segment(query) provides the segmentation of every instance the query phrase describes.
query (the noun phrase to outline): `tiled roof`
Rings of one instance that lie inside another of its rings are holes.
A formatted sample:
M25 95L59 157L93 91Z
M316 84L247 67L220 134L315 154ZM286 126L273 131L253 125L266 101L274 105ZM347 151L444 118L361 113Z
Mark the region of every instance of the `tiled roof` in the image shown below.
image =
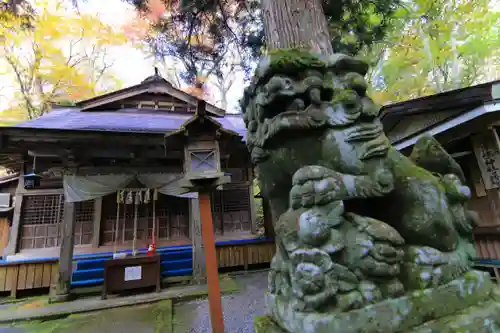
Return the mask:
M95 111L83 112L76 108L63 108L56 109L50 113L34 120L23 123L13 127L22 128L51 129L66 130L87 130L117 132L152 133L164 133L176 130L193 115L191 114L183 114L171 113L153 110L122 109L110 111ZM227 114L224 118L215 118L224 128L239 133L244 139L246 134L245 125L242 116L237 114Z

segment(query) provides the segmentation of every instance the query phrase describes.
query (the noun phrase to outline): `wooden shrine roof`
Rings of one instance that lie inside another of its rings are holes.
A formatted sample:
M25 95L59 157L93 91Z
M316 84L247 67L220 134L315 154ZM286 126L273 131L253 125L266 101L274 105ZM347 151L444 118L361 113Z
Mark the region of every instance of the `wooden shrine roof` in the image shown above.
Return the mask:
M163 134L177 130L188 120L193 117L193 114L186 114L144 109L121 109L117 110L84 112L77 108L59 108L46 115L34 120L23 123L19 125L8 127L22 129L57 130L76 131L80 130L106 132L120 132L154 134ZM242 115L238 114L227 114L223 117L216 117L216 121L222 125L224 129L232 131L237 133L244 138L246 130Z
M500 90L500 80L497 80L473 86L445 92L433 95L418 98L384 106L381 111L381 119L387 132L402 118L428 112L431 113L454 110L459 110L466 111L471 109L493 101L499 98Z

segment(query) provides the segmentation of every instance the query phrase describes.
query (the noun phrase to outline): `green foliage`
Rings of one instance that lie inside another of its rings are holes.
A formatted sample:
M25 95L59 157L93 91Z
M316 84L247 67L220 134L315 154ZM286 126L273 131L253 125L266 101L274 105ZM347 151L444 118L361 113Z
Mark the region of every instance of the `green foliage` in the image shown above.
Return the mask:
M388 30L392 26L395 15L401 15L400 0L365 0L361 1L349 0L326 0L324 4L325 13L329 22L333 48L335 51L351 55L358 55L365 47L370 47L375 43L383 40Z
M188 83L192 84L199 75L207 75L201 72L218 65L225 57L228 47L239 51L241 61L240 65L248 76L251 72L252 64L266 48L259 0L244 1L200 0L181 0L179 7L174 7L171 1L161 0L167 11L154 25L157 34L147 39L155 55L160 57L171 56L177 57L184 63L186 70L181 76ZM400 0L323 0L322 4L329 25L334 50L352 55L358 53L365 47L369 47L384 37L386 30L390 27L393 17L398 11ZM146 0L126 0L134 5L141 12L151 11ZM210 40L209 48L205 42L200 43L198 36L203 36L203 40ZM210 74L219 74L211 69Z
M492 8L489 0L454 1L450 0L414 0L407 3L405 9L398 10L395 14L399 19L379 49L378 66L375 73L383 78L383 84L378 86L372 94L379 103L397 102L469 86L498 78L500 71L500 41L499 34L500 12Z

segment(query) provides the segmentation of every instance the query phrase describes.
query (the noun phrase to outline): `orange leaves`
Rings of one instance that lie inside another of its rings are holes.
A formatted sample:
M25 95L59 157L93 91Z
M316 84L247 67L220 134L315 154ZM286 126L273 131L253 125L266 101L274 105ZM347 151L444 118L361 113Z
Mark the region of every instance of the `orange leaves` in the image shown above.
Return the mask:
M151 22L156 23L160 21L160 20L166 12L167 10L167 6L168 6L170 10L174 9L174 3L178 1L166 1L166 3L165 3L161 0L148 0L147 3L148 12L146 13L145 14L147 19Z
M188 87L181 89L185 92L200 99L204 99L204 92L203 88L202 88L194 86L192 87Z
M132 41L141 41L151 33L151 25L157 23L170 11L175 10L178 6L178 0L148 0L146 4L146 10L141 12L137 12L134 18L123 26L123 30L126 36Z
M160 23L163 20L168 20L180 11L180 0L147 0L146 9L142 11L137 12L134 18L129 22L123 26L123 31L131 41L135 42L140 41L153 34L152 25ZM196 18L202 22L196 29L190 29L190 33L188 36L184 24L171 24L168 30L161 32L169 35L172 39L179 40L187 40L190 45L201 47L208 51L212 49L214 45L213 41L208 30L215 18L215 14L206 13ZM229 9L231 12L235 10L233 4Z
M150 31L150 23L143 17L138 13L133 21L129 22L122 27L124 33L130 41L135 42L142 40L147 37Z
M204 99L205 97L205 91L206 87L205 84L206 78L201 76L199 76L198 78L197 76L194 86L187 87L182 89L185 92L200 99Z
M180 89L187 93L198 98L199 99L203 99L209 102L212 98L212 94L206 83L208 82L208 78L204 76L198 76L194 85L194 86L187 87Z

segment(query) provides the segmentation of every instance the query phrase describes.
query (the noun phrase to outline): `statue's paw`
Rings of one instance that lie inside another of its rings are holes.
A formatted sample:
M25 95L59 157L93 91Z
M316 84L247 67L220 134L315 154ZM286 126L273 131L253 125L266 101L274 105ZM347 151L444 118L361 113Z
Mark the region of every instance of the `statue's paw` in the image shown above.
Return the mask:
M306 166L301 168L297 170L293 176L292 181L292 185L302 185L308 181L313 180L311 181L316 181L324 179L329 177L333 171L331 169L321 166L312 165Z
M408 246L405 250L404 263L402 266L402 279L407 289L419 289L435 287L448 283L458 278L471 269L470 251L474 252L473 245L464 240L458 243L457 250L449 252L442 252L433 248L421 246Z
M360 232L364 232L368 234L373 239L379 241L383 241L388 242L394 245L399 246L404 245L405 241L404 240L397 230L392 227L388 224L379 220L369 217L363 216L353 213L347 213L346 217Z
M347 212L346 217L349 222L345 225L346 243L346 248L343 252L343 261L349 268L359 270L362 276L369 277L392 277L398 275L400 271L400 266L404 257L404 251L402 247L404 240L395 229L385 223L375 219Z
M412 245L406 247L405 250L404 261L417 265L426 266L434 266L448 264L454 262L458 257L454 255L454 252L443 252L431 247L425 246L420 246Z
M298 209L302 207L307 208L324 205L333 202L336 198L336 194L340 189L342 185L342 177L334 171L324 167L318 166L305 166L295 172L292 181L293 186L290 192L290 206L294 209Z

